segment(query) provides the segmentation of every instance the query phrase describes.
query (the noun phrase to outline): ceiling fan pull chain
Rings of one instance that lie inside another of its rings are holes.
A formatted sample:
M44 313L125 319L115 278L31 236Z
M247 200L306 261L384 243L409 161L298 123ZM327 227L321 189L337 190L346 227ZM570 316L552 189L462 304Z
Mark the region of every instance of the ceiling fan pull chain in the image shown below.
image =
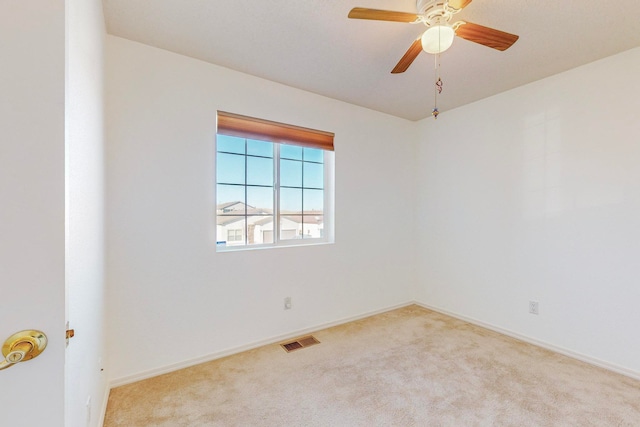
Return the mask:
M434 65L435 77L436 81L435 81L434 102L434 107L432 111L433 116L436 120L439 114L439 111L437 107L437 99L438 95L442 92L443 83L440 77L440 61L439 63L440 54L435 54L434 57L435 64Z

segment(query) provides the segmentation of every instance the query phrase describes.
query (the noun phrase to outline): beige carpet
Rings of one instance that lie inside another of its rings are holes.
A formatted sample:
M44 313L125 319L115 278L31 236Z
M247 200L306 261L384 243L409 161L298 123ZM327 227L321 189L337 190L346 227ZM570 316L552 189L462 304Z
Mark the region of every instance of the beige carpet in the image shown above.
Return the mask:
M417 306L410 306L355 322L313 333L322 343L287 354L279 345L272 345L114 389L109 399L105 426L477 426L640 426L640 382L521 342Z

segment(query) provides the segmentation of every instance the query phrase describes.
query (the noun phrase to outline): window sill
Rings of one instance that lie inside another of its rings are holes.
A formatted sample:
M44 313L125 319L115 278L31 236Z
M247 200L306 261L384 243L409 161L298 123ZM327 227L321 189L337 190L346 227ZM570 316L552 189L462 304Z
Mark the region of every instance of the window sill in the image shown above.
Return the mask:
M240 246L216 246L216 253L234 252L275 249L290 248L304 247L315 246L330 245L334 244L334 241L314 239L309 241L305 243L283 243L276 245L268 245L270 244L262 245Z

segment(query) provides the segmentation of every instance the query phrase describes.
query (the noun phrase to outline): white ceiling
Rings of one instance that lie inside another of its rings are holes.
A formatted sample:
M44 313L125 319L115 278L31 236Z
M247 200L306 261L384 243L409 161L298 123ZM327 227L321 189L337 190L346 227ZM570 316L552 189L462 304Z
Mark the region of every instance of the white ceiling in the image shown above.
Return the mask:
M347 19L348 11L355 6L416 13L416 0L103 0L107 30L111 34L192 57L291 86L411 120L423 119L432 113L434 93L434 57L423 52L405 74L391 75L390 71L425 27L403 23ZM450 49L441 56L441 74L445 87L437 103L442 112L542 78L640 45L640 0L475 0L451 21L462 19L519 35L520 39L507 51L501 52L458 38ZM602 85L616 76L612 75L602 75Z

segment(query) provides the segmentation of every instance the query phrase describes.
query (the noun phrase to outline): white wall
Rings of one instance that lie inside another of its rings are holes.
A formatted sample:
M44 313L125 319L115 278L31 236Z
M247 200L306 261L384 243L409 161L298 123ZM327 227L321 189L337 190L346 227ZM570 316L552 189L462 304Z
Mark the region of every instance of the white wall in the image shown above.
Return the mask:
M640 48L635 49L442 114L436 122L430 119L421 122L418 165L419 199L416 219L419 226L419 300L423 303L474 319L592 358L631 374L640 375L640 341L638 337L640 289L640 187ZM528 314L528 300L539 301L539 316Z
M77 334L71 341L67 351L66 390L66 426L96 426L101 424L102 413L106 405L107 386L106 373L101 371L102 365L101 360L105 354L104 309L105 292L104 285L104 161L103 146L104 138L103 109L104 38L105 34L101 0L67 0L67 97L66 101L67 151L67 253L66 264L68 321Z
M406 207L412 205L415 126L409 122L119 38L107 36L107 256L109 353L111 376L116 384L153 373L158 369L296 331L410 301L413 276L413 210ZM334 132L336 151L336 243L329 245L220 253L215 253L213 144L217 109ZM291 295L294 309L283 311L283 298Z
M45 351L37 358L0 371L0 425L20 427L37 426L60 427L64 425L64 365L65 279L64 275L65 235L64 197L65 19L64 0L41 0L23 1L0 0L0 123L0 344L13 333L26 329L40 329L49 337L49 344Z

